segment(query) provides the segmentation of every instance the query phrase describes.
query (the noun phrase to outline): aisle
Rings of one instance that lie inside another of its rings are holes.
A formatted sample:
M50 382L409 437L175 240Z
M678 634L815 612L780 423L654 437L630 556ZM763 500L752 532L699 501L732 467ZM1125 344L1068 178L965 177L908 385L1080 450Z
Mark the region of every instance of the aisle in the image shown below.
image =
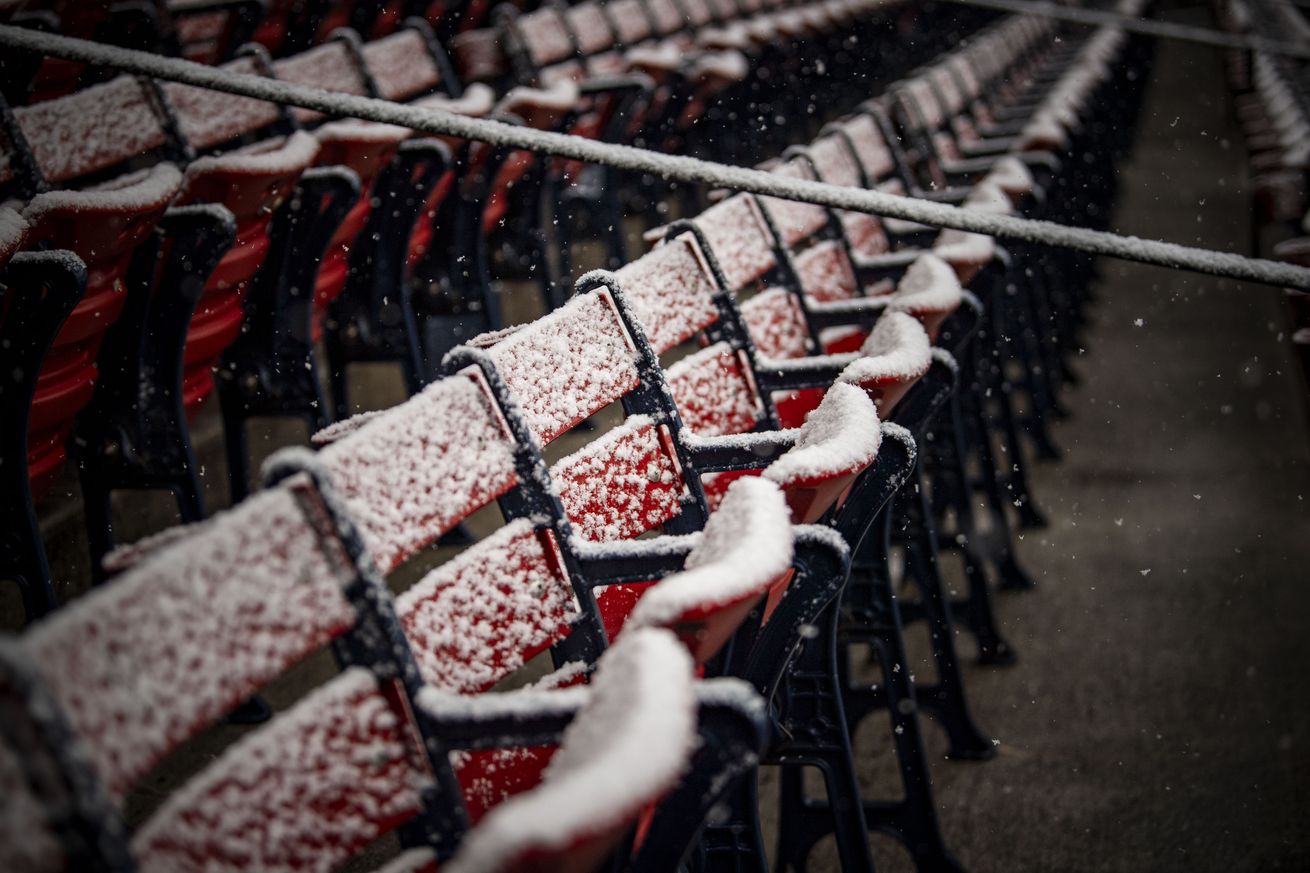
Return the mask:
M978 721L1001 742L997 759L988 764L938 763L935 769L947 840L970 871L1063 870L1261 870L1310 868L1310 836L1301 813L1310 790L1310 518L1310 438L1303 389L1287 345L1275 336L1282 324L1279 295L1266 289L1107 262L1081 371L1086 383L1067 396L1074 417L1055 432L1068 457L1061 465L1041 467L1035 486L1053 521L1051 529L1027 535L1021 553L1042 584L1039 592L1001 597L1001 614L1022 661L1009 671L970 667L967 678ZM1218 55L1205 47L1163 44L1135 152L1126 166L1118 231L1223 249L1243 251L1248 231L1240 139L1233 127Z

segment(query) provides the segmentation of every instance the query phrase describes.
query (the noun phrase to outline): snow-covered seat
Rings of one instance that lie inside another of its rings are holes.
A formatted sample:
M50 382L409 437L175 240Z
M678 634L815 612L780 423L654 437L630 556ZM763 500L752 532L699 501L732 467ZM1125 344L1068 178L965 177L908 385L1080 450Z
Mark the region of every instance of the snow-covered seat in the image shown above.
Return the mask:
M227 751L171 796L131 837L130 851L140 870L332 868L384 834L419 816L435 830L459 819L448 798L436 800L445 765L431 727L411 715L417 680L394 625L387 594L365 569L344 518L308 475L294 472L285 482L198 526L173 533L141 551L137 562L115 580L39 623L7 648L6 667L43 689L51 704L34 714L68 732L47 732L42 741L55 747L73 740L81 752L59 776L84 786L73 803L110 840L83 844L81 852L113 852L122 837L114 810L152 768L267 682L333 640L345 671Z

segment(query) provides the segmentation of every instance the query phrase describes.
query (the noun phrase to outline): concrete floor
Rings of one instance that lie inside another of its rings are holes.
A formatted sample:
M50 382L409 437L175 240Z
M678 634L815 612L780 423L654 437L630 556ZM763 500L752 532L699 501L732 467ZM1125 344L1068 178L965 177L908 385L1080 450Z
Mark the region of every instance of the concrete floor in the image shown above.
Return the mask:
M1021 661L1009 669L967 667L966 678L977 721L1000 742L997 758L984 764L944 762L942 738L930 727L936 787L947 842L969 870L1310 870L1310 833L1301 821L1310 795L1310 649L1310 578L1310 435L1304 386L1286 341L1284 312L1276 290L1106 262L1080 371L1086 381L1065 398L1075 415L1055 430L1067 458L1038 468L1034 488L1053 524L1023 537L1021 556L1041 584L1036 592L1001 596L1000 613ZM1123 232L1236 251L1246 249L1249 202L1242 173L1243 157L1216 51L1182 44L1163 44L1136 149L1122 169L1124 194L1116 223ZM85 572L85 544L57 513L81 510L72 499L46 509L52 559L68 591L78 590ZM863 774L871 791L888 784L892 760L870 730L859 737ZM273 704L285 705L331 670L318 660L269 689ZM191 769L183 766L146 782L128 814L137 820ZM195 742L190 760L202 762L242 732L224 725ZM895 871L909 866L893 843L874 837L880 868ZM377 406L400 400L399 382L383 377L369 396ZM224 504L222 475L209 470L214 509ZM267 445L299 442L302 434L273 430ZM836 869L822 846L814 868Z

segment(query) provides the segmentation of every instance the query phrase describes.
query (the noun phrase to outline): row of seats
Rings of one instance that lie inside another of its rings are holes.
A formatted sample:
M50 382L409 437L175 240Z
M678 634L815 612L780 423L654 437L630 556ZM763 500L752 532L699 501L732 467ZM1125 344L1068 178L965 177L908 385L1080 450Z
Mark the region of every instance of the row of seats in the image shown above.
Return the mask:
M942 722L954 757L987 758L993 745L971 719L955 651L956 628L971 631L985 662L1013 660L991 610L991 588L1028 586L1006 531L1042 520L1022 475L1029 448L1046 451L1092 270L1083 259L801 203L738 194L650 233L653 249L619 269L583 275L570 299L539 320L470 338L443 358L441 377L395 408L346 420L316 435L317 453L286 449L264 467L265 488L207 522L171 530L105 558L112 580L0 647L11 709L0 751L9 838L0 841L12 869L335 869L394 830L405 850L385 870L642 869L757 869L766 865L755 778L758 762L782 768L778 865L802 868L815 844L831 835L845 870L873 870L869 831L896 835L923 869L959 869L939 830L918 709ZM982 212L1104 217L1139 95L1146 45L1113 28L1080 35L1038 19L1006 18L767 165L779 175L932 196ZM118 822L123 799L179 746L315 651L329 645L342 671L213 760L128 837ZM857 780L852 739L857 723L883 712L902 776L898 801L867 799ZM504 525L393 598L382 581L493 501ZM935 678L914 677L901 629L927 622ZM554 670L527 689L493 693L549 649ZM939 552L960 551L966 597L952 603ZM862 682L845 668L867 650L878 659L880 682ZM602 433L578 428L603 408L621 409L621 422ZM567 432L584 443L550 463L547 449ZM821 771L825 798L806 795L805 768ZM974 529L976 503L987 506L988 543ZM905 594L892 549L904 552Z
M1234 50L1227 52L1227 68L1239 121L1244 135L1255 196L1250 243L1252 253L1310 267L1310 78L1301 59L1264 51ZM1259 0L1234 0L1215 4L1219 21L1233 33L1260 37L1275 42L1303 43L1310 35L1310 21L1303 10L1289 4ZM1303 372L1310 378L1310 295L1290 288L1286 292L1289 320L1287 333L1301 363Z
M412 392L431 378L443 353L464 338L500 324L498 295L490 279L490 235L511 235L534 265L553 261L542 245L541 197L563 204L583 171L474 143L415 138L409 130L321 115L185 86L121 76L68 95L6 112L6 144L0 184L21 211L10 250L63 249L78 255L86 266L85 289L70 313L52 307L45 334L6 319L28 344L24 383L32 404L14 403L28 420L27 449L7 445L5 458L27 458L26 486L16 463L5 465L15 541L6 544L5 571L20 577L29 614L39 614L53 603L28 491L38 500L56 478L71 443L77 455L94 567L113 544L109 495L123 488L168 488L187 522L205 516L187 423L218 383L233 500L245 496L250 478L245 423L256 416L297 416L316 430L350 409L347 368L355 361L399 362ZM713 17L609 42L602 73L585 70L594 57L539 55L522 78L464 87L429 26L417 18L389 35L365 43L347 30L322 45L275 61L253 49L223 68L466 114L631 141L643 131L690 125L733 78L744 79L745 56L733 49L692 50L700 33L726 29L723 17ZM768 25L783 14L734 8L755 33L753 47L800 39L797 30ZM822 19L828 28L859 22L882 4L833 2ZM641 55L666 55L672 42L680 49L656 86ZM616 183L591 186L610 207L610 228L619 227ZM50 284L77 284L78 274L24 279L38 297ZM556 303L561 277L551 276L542 289ZM506 11L503 43L521 25ZM318 373L330 372L333 399L326 397ZM800 33L822 32L813 13ZM314 345L321 339L328 359L321 361Z

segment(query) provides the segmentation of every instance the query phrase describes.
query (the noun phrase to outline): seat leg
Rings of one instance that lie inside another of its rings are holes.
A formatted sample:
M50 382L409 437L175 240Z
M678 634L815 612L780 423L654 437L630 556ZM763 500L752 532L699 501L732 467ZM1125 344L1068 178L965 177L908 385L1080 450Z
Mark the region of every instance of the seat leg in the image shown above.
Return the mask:
M848 730L836 660L838 607L835 602L825 610L817 636L807 642L787 670L780 693L782 733L786 738L769 756L769 762L781 765L777 868L781 870L805 871L807 858L816 843L831 834L835 840L843 871L873 871L873 862ZM824 781L826 800L816 803L805 796L802 773L807 766L818 769Z
M954 630L949 607L939 572L935 533L928 504L926 476L916 467L916 489L912 492L903 491L905 498L901 503L909 520L910 534L905 543L907 573L914 577L920 598L919 604L928 627L938 680L933 686L920 686L920 704L934 715L945 729L949 739L951 757L975 760L987 759L994 754L994 745L978 728L969 712L954 642Z

